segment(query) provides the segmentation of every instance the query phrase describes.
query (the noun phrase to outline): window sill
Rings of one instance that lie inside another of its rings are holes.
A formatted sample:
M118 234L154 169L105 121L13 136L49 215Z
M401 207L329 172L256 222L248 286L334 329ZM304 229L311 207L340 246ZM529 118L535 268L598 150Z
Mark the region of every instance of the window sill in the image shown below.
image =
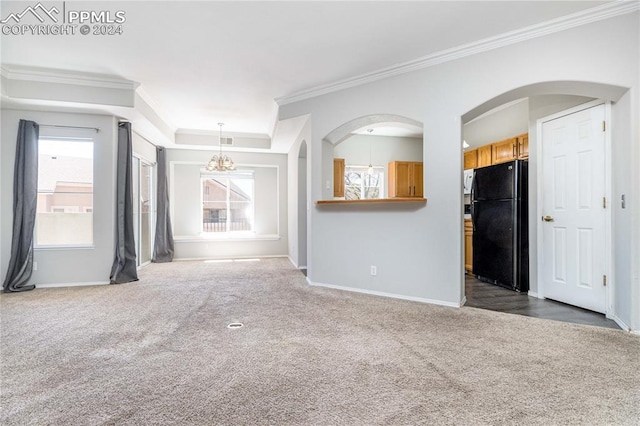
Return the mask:
M397 197L399 198L368 199L352 200L344 200L340 199L332 200L320 200L316 201L316 206L329 205L333 205L337 204L342 205L357 205L380 204L387 204L410 203L425 203L426 205L427 199L425 198L420 198L416 197L408 198L403 198Z
M227 242L232 241L276 241L282 238L276 234L248 234L244 235L240 234L212 235L206 235L193 236L174 236L174 242L215 242L222 241Z
M43 251L66 250L91 250L95 249L95 245L71 245L67 246L63 245L43 245L41 246L34 246L34 251Z

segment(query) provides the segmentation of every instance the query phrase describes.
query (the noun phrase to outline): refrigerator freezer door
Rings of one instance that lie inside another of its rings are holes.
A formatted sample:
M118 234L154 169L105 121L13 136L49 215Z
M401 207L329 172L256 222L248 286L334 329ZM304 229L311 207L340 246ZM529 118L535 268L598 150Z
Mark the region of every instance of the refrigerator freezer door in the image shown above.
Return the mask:
M516 177L517 161L504 163L486 167L475 169L475 174L473 180L473 189L472 193L473 200L494 200L515 198L516 194Z
M516 259L518 255L518 251L515 245L515 226L514 213L517 207L517 200L491 200L487 201L477 201L473 203L473 271L479 279L501 285L512 289L516 289Z

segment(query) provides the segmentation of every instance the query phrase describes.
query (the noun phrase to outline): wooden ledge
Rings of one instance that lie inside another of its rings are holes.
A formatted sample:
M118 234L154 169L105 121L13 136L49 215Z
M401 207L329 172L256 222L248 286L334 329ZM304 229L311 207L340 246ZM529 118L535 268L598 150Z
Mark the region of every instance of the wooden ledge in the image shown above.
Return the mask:
M411 197L413 198L395 198L373 199L349 200L320 200L316 201L316 205L320 206L321 205L357 205L380 204L386 204L409 203L426 203L428 199L424 198Z

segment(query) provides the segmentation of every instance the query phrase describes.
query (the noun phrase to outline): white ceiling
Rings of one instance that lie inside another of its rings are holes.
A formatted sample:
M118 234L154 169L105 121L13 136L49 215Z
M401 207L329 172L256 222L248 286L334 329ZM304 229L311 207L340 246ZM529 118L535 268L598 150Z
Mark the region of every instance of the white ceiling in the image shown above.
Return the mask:
M0 53L3 64L108 74L139 82L140 88L159 105L174 129L217 130L217 122L225 122L225 132L254 133L273 136L277 115L276 99L430 55L451 48L550 20L605 3L585 1L448 1L444 2L426 1L365 1L213 2L198 1L66 2L75 9L126 11L123 35L101 36L2 36ZM3 1L0 14L4 17L10 12L20 12L28 3Z

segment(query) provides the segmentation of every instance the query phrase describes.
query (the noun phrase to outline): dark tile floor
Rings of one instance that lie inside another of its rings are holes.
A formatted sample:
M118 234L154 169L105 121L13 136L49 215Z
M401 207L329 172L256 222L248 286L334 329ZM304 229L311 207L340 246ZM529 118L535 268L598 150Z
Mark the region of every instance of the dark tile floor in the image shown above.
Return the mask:
M548 299L540 299L529 296L525 293L519 293L491 284L480 281L473 277L467 275L465 279L466 295L466 302L465 306L540 318L618 329L621 329L614 321L607 319L605 315Z

